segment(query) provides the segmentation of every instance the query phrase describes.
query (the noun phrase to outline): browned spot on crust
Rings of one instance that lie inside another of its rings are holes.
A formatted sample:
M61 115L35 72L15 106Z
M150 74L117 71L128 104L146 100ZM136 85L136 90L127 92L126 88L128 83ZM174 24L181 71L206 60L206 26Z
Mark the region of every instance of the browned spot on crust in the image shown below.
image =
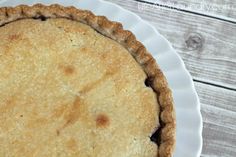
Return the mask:
M83 87L81 91L80 92L81 94L85 94L89 92L90 91L95 88L103 82L107 80L109 78L115 74L115 72L109 71L107 71L101 78L91 83L90 83Z
M78 96L77 96L74 101L72 105L68 106L67 107L67 108L65 112L63 110L63 115L64 115L63 117L65 121L65 124L64 122L63 126L56 130L56 134L59 136L62 130L71 125L75 124L79 119L81 116L81 120L85 119L86 113L87 115L87 111L86 107L88 106L85 105L83 100Z
M66 114L64 118L65 118L66 122L64 126L64 128L68 126L68 125L72 125L73 124L79 119L80 113L80 107L82 104L83 103L80 97L77 96L73 104L70 109L69 109L67 114Z
M75 67L71 65L59 65L59 68L63 70L64 74L68 76L74 74L75 72Z
M86 53L84 52L88 52L88 48L86 47L82 47L80 51Z
M87 93L99 85L103 80L101 79L99 79L94 82L88 84L84 86L80 92L82 94L86 94Z
M97 116L96 119L96 126L99 127L105 127L109 126L110 120L108 119L110 118L105 115L105 114L101 114Z
M62 105L60 106L53 111L52 118L58 118L62 116L65 111L66 111L67 107L66 105Z
M77 144L75 139L72 138L70 139L66 142L66 146L68 150L75 151L76 151L77 147Z
M66 74L71 75L69 74L73 74L75 70L73 66L66 66L64 70Z
M9 35L8 38L10 41L17 40L18 40L22 37L21 36L20 34L12 34L14 35Z

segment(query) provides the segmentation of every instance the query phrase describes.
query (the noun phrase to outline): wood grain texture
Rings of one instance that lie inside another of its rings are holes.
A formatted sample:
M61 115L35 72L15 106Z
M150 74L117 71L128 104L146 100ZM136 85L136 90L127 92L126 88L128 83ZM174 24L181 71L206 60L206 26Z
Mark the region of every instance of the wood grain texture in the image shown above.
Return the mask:
M198 13L204 15L210 16L223 19L224 20L228 20L234 22L236 22L236 1L232 0L144 0L147 2L156 3L163 6L173 8L181 9L181 10L190 12L194 13Z
M147 7L146 5L143 9L144 4L133 0L126 0L126 3L123 3L123 0L108 0L118 4L129 10L135 12L145 20L149 21L157 30L169 40L185 62L187 68L190 72L194 79L204 81L208 81L224 86L231 88L236 89L236 41L236 24L229 23L222 21L183 12L166 8L152 7L153 6Z
M204 125L203 134L203 147L202 156L228 157L235 157L236 151L236 127L235 123L236 119L236 92L229 90L203 84L195 82L195 86L200 98L201 104L201 111L203 118Z
M156 27L157 30L169 40L185 62L187 69L189 70L195 81L195 86L201 102L201 110L203 118L203 146L202 157L235 157L236 151L236 68L236 24L223 19L212 18L209 16L205 16L196 14L197 10L192 9L188 12L169 8L165 6L159 7L134 0L126 0L125 3L121 0L106 0L108 1L116 3L129 10L133 11ZM229 17L236 21L236 11L225 10L227 11L212 12L226 19ZM186 3L186 5L196 4L202 2L195 0L159 0L158 3L167 2ZM236 1L230 0L221 1L219 0L205 0L204 2L217 5L222 5L226 4L235 5ZM173 7L178 7L177 5L173 5ZM145 0L149 2L153 0Z

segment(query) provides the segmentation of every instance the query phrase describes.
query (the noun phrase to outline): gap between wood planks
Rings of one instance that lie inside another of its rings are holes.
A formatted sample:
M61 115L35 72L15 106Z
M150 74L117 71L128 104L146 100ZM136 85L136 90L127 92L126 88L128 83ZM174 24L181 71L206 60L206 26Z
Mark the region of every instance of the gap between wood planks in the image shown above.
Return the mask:
M203 84L210 85L216 87L223 88L228 90L235 91L236 93L236 88L231 87L227 87L222 85L217 84L204 81L196 79L193 79L194 82L202 83Z
M133 0L141 3L149 4L150 5L154 5L160 7L168 8L169 9L176 10L188 13L197 15L206 17L215 19L227 22L234 24L236 24L236 21L234 21L227 19L222 18L210 15L205 14L192 11L178 8L173 6L170 6L162 4L151 2L146 1L142 0Z

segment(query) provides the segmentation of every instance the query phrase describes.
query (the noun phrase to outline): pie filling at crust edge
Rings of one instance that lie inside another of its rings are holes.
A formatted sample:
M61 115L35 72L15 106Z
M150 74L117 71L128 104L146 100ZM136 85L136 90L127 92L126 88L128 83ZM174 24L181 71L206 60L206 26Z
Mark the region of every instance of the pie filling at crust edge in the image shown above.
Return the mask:
M33 6L22 5L15 7L8 7L0 8L0 28L11 24L15 22L24 22L28 20L34 24L34 21L48 21L56 25L58 29L63 29L63 31L71 31L64 28L59 28L60 21L71 20L90 27L95 30L100 34L113 40L108 41L115 46L114 41L119 43L122 47L114 46L119 51L124 51L121 47L125 48L135 60L137 64L142 68L145 75L143 82L146 86L151 88L154 92L156 96L157 102L160 106L159 121L160 125L157 126L157 131L149 138L157 144L157 156L162 157L169 157L173 155L173 153L175 142L175 130L176 126L175 115L172 96L166 80L163 74L156 63L155 59L150 55L146 49L135 37L130 31L124 30L120 23L109 21L105 16L95 16L92 12L71 7L64 7L56 4L48 6L45 6L41 4L37 4ZM81 111L75 109L76 105L85 103L85 100L81 100L81 95L88 93L92 87L89 85L79 93L74 93L75 96L71 110L69 114L65 114L66 123L60 127L55 133L60 136L62 131L67 125L75 123L76 115L86 113L80 113ZM102 128L112 123L107 115L100 111L94 118L96 123L94 125ZM67 63L60 64L62 59L55 59L59 61L57 69L61 70L67 75L73 75L75 69L70 65L65 64ZM108 87L111 78L112 80L114 74L113 69L104 72L104 75L109 76L108 78L98 74L98 78L106 79L107 85ZM72 149L76 149L75 143L74 139L68 139L67 146ZM91 55L91 51L89 48L85 47L83 51L86 52L85 59L86 61L86 55ZM20 38L20 37L14 34L9 38L12 40ZM54 113L57 115L63 114L59 110ZM68 91L74 92L73 87L69 87ZM64 84L68 83L66 79L62 79ZM33 43L30 43L33 48L37 49ZM96 63L97 59L88 61ZM85 30L76 29L74 30L79 32ZM72 60L77 58L72 54ZM100 82L95 79L95 85ZM0 112L4 111L0 105ZM102 57L106 58L107 56L101 54ZM15 102L8 102L9 105ZM0 157L2 154L1 150L0 148ZM87 128L91 125L86 124ZM35 50L36 53L41 50ZM24 118L22 113L20 117ZM137 78L139 75L134 74ZM73 43L73 39L69 41ZM108 58L106 62L110 62ZM34 127L34 122L31 127ZM3 128L0 127L0 132ZM57 41L50 41L52 43ZM46 43L50 46L50 43ZM26 51L26 55L29 55ZM68 86L64 87L68 89ZM43 121L41 118L39 121ZM16 143L20 141L15 141ZM139 76L143 77L144 75ZM114 63L113 59L112 63ZM57 19L59 20L52 20Z

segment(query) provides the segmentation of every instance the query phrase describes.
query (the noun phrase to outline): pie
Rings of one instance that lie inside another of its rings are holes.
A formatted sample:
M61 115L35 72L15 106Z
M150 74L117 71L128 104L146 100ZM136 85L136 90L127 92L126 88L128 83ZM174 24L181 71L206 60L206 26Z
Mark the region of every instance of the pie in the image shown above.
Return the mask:
M31 6L22 5L14 7L0 7L0 157L172 157L175 143L175 128L176 123L172 95L165 78L154 59L130 31L124 30L121 23L109 21L105 16L96 16L89 11L78 9L74 7L64 7L57 4L46 6L42 4Z

